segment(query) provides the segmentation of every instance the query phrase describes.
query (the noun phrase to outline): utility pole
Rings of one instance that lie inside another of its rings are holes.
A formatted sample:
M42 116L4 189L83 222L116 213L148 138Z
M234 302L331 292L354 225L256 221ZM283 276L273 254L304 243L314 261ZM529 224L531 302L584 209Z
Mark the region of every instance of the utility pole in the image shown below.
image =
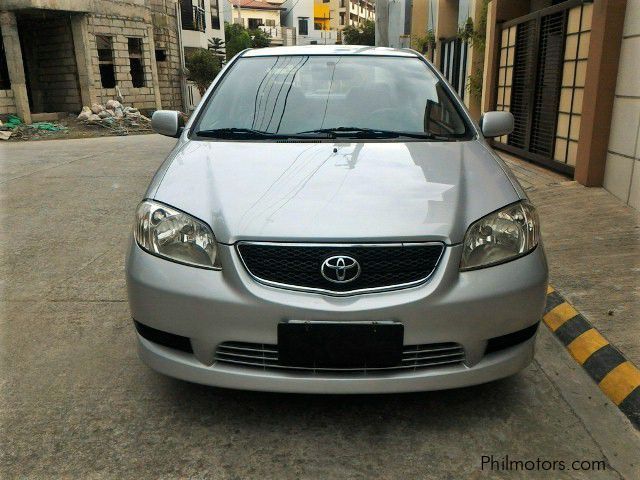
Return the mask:
M380 46L396 48L403 48L401 37L406 36L405 16L409 7L407 6L408 0L376 0L376 46Z
M375 46L389 47L389 0L376 0L375 4L376 8L375 35Z
M236 23L239 23L241 25L243 25L242 17L241 12L241 7L240 0L237 0L237 4L238 18L237 16L238 22Z

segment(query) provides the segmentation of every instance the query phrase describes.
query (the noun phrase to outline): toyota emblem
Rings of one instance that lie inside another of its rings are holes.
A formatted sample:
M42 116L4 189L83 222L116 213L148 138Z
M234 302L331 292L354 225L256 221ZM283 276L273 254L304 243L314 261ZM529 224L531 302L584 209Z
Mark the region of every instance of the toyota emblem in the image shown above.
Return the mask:
M327 280L334 283L347 283L352 281L359 277L361 270L359 262L350 256L338 255L336 256L332 256L324 260L321 267L321 275Z

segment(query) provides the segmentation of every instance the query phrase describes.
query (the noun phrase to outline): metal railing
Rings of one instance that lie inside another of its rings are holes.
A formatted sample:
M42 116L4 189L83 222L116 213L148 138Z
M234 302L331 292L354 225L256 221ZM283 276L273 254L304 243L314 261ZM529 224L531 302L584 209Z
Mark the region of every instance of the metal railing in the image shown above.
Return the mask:
M276 26L270 26L260 25L258 28L270 36L272 41L282 42L283 36L283 31L282 27Z
M201 96L199 90L194 82L188 81L187 84L187 101L189 112L193 112L201 100Z

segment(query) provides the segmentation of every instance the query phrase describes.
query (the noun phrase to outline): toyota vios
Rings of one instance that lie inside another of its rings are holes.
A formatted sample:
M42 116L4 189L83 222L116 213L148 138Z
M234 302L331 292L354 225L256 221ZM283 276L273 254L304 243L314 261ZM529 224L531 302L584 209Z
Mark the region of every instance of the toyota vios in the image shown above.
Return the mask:
M547 270L536 211L515 179L484 139L509 134L514 118L507 112L488 112L476 125L440 74L420 55L410 50L344 46L276 47L244 51L226 65L185 125L179 112L157 111L151 120L156 131L179 139L156 174L136 212L135 225L126 264L128 295L142 361L161 373L189 381L230 388L310 393L377 393L442 389L482 383L517 373L532 361L536 332L546 298Z

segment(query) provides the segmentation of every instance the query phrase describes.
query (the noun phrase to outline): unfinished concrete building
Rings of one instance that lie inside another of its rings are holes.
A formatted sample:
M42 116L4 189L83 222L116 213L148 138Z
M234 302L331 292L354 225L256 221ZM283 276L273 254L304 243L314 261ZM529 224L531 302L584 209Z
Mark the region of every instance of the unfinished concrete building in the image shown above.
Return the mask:
M175 0L0 0L0 26L2 41L0 52L0 113L14 113L29 123L56 111L78 113L82 106L105 102L110 99L120 99L124 104L143 109L183 109L183 83L181 61L179 7Z

